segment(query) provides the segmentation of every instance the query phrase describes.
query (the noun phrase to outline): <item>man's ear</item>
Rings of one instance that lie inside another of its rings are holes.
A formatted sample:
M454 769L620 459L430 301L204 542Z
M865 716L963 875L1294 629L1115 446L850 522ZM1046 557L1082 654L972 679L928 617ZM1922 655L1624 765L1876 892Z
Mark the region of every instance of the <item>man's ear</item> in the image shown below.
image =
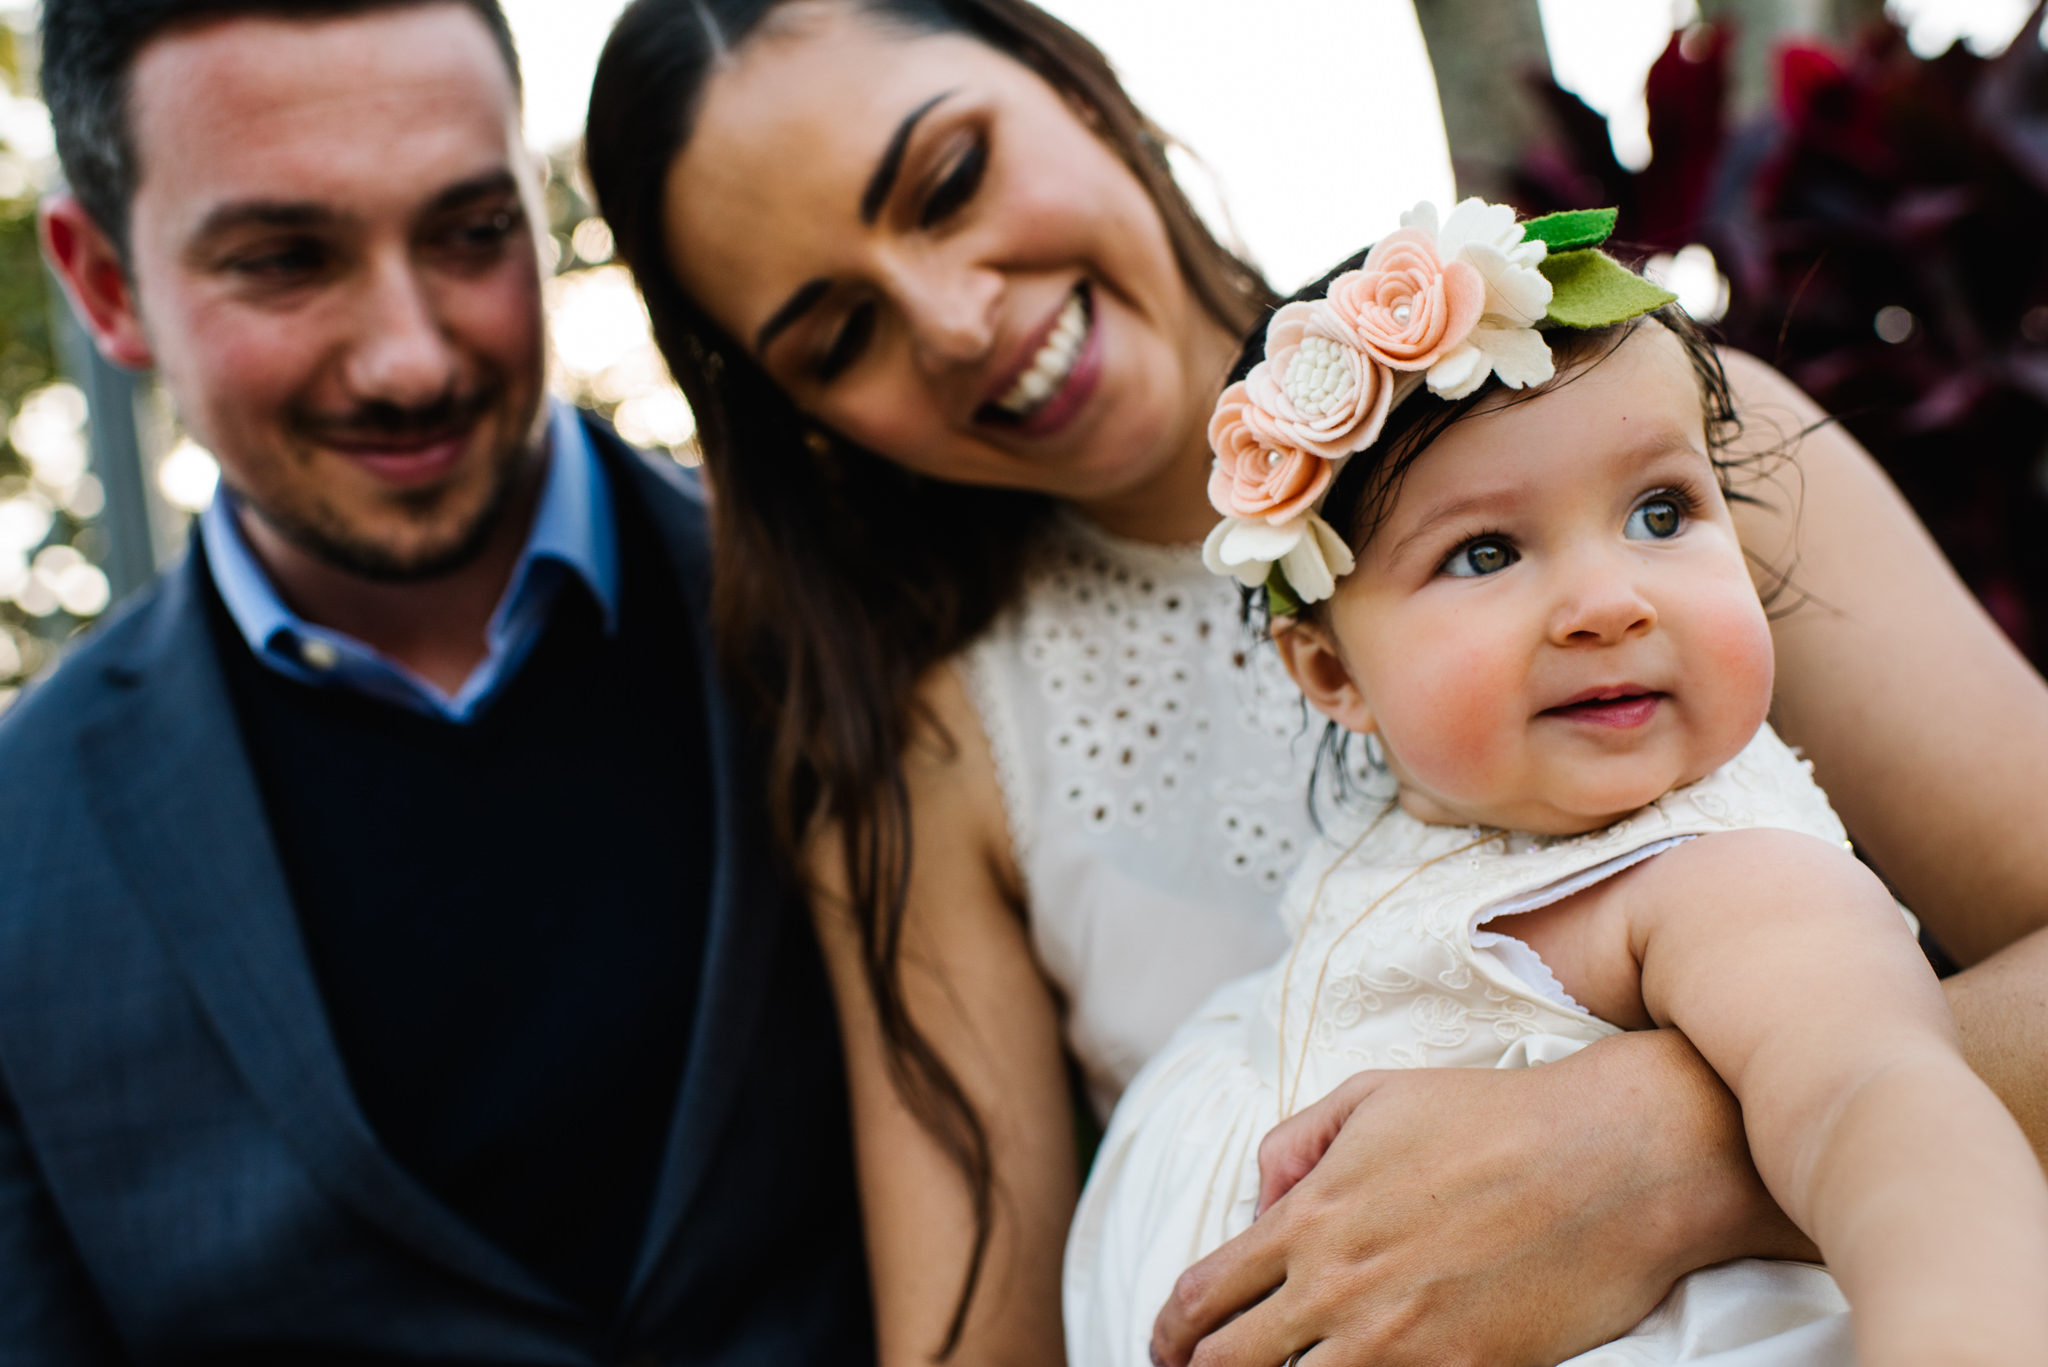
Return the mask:
M1376 733L1377 721L1328 630L1317 623L1297 618L1276 620L1270 633L1286 670L1310 704L1327 717L1354 733L1363 735Z
M63 286L68 299L102 355L113 364L132 370L150 369L155 360L142 324L126 267L113 242L75 198L65 193L47 197L39 208L40 233L45 254Z

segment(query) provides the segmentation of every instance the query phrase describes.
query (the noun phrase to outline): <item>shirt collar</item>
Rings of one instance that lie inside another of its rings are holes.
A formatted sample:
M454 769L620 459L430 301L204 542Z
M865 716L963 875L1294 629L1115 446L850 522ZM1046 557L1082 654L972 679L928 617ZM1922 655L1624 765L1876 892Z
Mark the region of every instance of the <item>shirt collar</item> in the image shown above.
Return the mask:
M607 635L615 631L618 624L620 567L615 513L606 474L577 411L565 402L552 401L548 433L552 450L548 477L529 537L492 624L496 631L520 599L537 562L550 561L561 564L580 578L603 612Z
M341 684L460 720L473 714L530 646L566 570L582 582L601 611L608 635L618 628L621 572L615 513L606 472L575 409L552 401L548 423L549 469L530 533L487 631L488 656L452 699L356 639L303 620L284 603L246 541L230 495L224 488L201 517L199 532L214 583L234 623L256 656L267 665L302 681Z

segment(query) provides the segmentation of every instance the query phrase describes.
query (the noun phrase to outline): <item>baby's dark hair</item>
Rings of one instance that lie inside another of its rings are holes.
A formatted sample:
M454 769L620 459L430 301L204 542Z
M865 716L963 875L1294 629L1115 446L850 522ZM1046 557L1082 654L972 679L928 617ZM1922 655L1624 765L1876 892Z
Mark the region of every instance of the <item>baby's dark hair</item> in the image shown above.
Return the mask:
M1372 446L1350 457L1328 491L1320 515L1357 553L1369 542L1393 506L1405 475L1441 435L1485 405L1492 411L1526 401L1582 378L1616 351L1636 329L1654 322L1675 335L1691 364L1700 400L1707 452L1724 497L1735 503L1756 500L1732 486L1731 473L1783 453L1735 454L1731 449L1743 426L1722 364L1711 337L1674 303L1652 312L1595 329L1550 327L1543 334L1555 364L1555 377L1539 385L1512 392L1493 373L1468 396L1450 401L1422 387L1389 414ZM1317 814L1317 798L1327 783L1341 803L1378 764L1371 749L1363 765L1351 753L1352 734L1332 720L1324 728L1310 790L1311 815ZM1321 299L1337 276L1360 267L1366 254L1361 251L1283 303ZM1247 338L1232 373L1232 381L1243 379L1265 355L1264 326ZM1263 587L1246 592L1246 614L1271 628L1271 600ZM1298 607L1297 620L1323 623L1330 599ZM1504 404L1492 402L1503 390L1513 395Z

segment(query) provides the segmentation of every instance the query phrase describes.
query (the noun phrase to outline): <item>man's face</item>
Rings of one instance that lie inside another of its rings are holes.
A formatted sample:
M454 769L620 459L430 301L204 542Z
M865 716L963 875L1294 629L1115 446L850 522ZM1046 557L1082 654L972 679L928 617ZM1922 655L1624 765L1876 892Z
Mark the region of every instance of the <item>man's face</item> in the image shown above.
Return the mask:
M481 546L533 456L542 396L543 330L531 208L538 200L531 161L522 152L517 95L502 55L482 21L464 6L429 3L310 23L239 17L173 31L146 46L133 66L128 122L140 172L131 215L130 277L148 348L188 427L219 457L226 483L269 533L336 567L381 579L425 578L457 568Z

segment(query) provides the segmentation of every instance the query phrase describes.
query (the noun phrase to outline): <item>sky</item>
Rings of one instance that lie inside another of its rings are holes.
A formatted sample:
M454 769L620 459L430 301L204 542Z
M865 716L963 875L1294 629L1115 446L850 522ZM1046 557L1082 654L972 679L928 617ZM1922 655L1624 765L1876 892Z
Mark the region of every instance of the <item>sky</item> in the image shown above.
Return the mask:
M1448 202L1453 187L1432 78L1410 0L1045 0L1049 8L1102 45L1140 105L1200 159L1182 172L1198 205L1217 223L1219 202L1228 205L1227 226L1278 286L1289 290L1396 225L1399 211L1421 199ZM1649 154L1640 87L1673 28L1696 15L1693 0L1540 0L1546 34L1558 80L1608 117L1617 152L1626 164L1643 165ZM623 0L504 0L525 60L529 133L538 147L560 147L578 137L597 55ZM1959 37L1981 51L1998 51L2019 30L2032 0L1890 0L1917 51L1937 53Z

